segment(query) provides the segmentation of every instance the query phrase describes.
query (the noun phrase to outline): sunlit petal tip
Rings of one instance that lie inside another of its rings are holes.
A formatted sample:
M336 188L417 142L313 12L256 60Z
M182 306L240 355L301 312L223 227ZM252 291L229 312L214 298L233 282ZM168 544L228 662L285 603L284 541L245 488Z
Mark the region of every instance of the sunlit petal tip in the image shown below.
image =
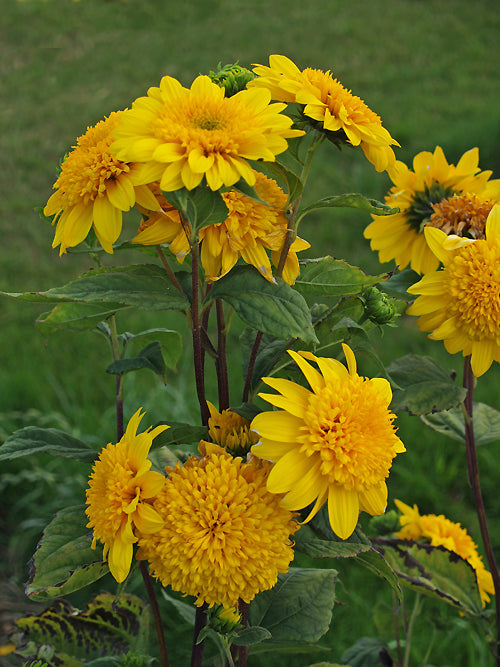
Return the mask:
M353 376L357 374L357 366L355 356L351 348L346 344L342 342L342 346L347 363L350 375Z

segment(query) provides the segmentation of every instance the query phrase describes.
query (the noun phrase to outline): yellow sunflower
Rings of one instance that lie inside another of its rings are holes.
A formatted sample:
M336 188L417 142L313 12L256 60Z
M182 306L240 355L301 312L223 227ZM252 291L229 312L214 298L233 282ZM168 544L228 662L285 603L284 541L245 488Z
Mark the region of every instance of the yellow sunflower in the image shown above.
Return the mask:
M492 171L480 171L478 166L479 158L478 148L474 148L466 152L460 159L456 166L448 163L442 150L438 145L432 153L425 151L415 155L412 171L403 163L398 160L388 172L394 185L384 200L389 206L399 208L399 213L389 216L373 216L373 222L365 229L364 236L369 239L372 250L378 251L380 262L388 262L394 259L401 270L409 265L414 271L424 274L437 268L439 261L428 247L423 232L424 226L430 223L436 206L458 194L469 193L479 196L483 200L489 199L496 200L500 199L500 180L489 180ZM444 231L465 236L479 235L481 231L476 224L460 224L464 216L458 216L454 224L447 227Z
M137 429L143 415L140 408L132 417L121 440L116 444L108 444L101 452L93 468L86 494L86 513L89 519L87 526L93 530L92 549L98 540L104 544L104 559L108 556L109 570L118 583L124 581L130 569L133 552L133 544L138 541L134 531L139 530L143 533L155 532L161 527L163 520L151 505L151 501L165 484L165 477L161 474L150 470L151 463L147 458L153 439L169 427L163 425L137 434Z
M305 522L310 520L327 500L330 524L334 532L343 539L347 539L355 529L360 509L376 516L385 512L387 501L386 480L394 457L405 450L393 427L394 414L388 410L392 395L388 381L381 378L367 379L357 374L355 357L351 349L343 344L348 368L335 359L318 357L306 352L288 351L303 373L313 391L285 379L263 378L264 382L281 393L258 395L281 410L261 413L252 420L252 427L260 434L260 442L250 449L255 456L274 462L267 484L269 492L284 495L281 506L290 510L299 510L316 502ZM319 371L305 360L315 361Z
M225 222L204 227L200 230L201 252L201 261L208 281L211 282L228 273L240 257L247 263L252 265L269 281L274 282L271 265L266 249L270 250L272 263L277 266L285 239L288 225L284 213L287 200L287 196L275 181L258 172L254 172L256 192L266 204L258 202L234 190L221 194L229 211ZM296 253L310 247L309 243L300 238L296 238L289 250L282 277L289 284L293 284L299 273L299 265Z
M67 156L62 164L60 175L53 186L55 191L49 199L44 209L44 215L48 217L55 215L56 229L52 247L60 246L60 254L84 241L93 225L97 237L104 250L109 253L113 252L113 244L119 237L122 226L122 213L129 210L136 202L154 211L159 208L150 188L143 184L142 166L122 161L111 155L109 148L112 142L112 132L116 127L123 112L113 112L107 118L88 128L86 133L77 139L77 144Z
M214 443L203 443L202 458L191 457L182 467L167 468L168 481L153 501L153 507L163 520L163 526L153 533L140 535L138 557L149 562L152 575L174 590L197 597L196 604L221 605L228 608L237 606L239 598L249 603L259 591L273 588L279 572L286 572L293 557L292 543L289 538L299 527L291 512L280 507L279 498L266 490L266 482L270 466L255 459L245 463L240 457L234 458Z
M280 113L285 108L285 104L270 104L269 92L261 90L243 90L230 97L225 97L225 91L206 76L198 76L189 89L185 88L174 78L165 75L158 86L150 88L146 97L138 98L122 116L120 124L113 133L116 139L111 149L120 160L146 163L148 176L145 182L159 181L162 191L173 191L185 187L190 190L199 185L205 176L208 187L214 190L233 185L242 178L252 186L255 182L255 175L247 160L274 161L276 155L288 149L287 138L302 135L301 131L291 129L292 120Z
M466 530L458 523L454 523L442 515L421 515L416 504L413 508L396 499L395 504L402 513L400 519L402 529L396 534L400 539L418 541L423 539L429 541L432 546L442 546L448 550L452 551L468 562L475 569L480 594L483 606L490 600L489 594L494 594L494 588L492 576L486 569L478 552L476 545Z
M417 324L422 331L430 332L429 338L443 341L448 352L452 354L462 351L463 356L471 355L472 371L476 377L485 373L494 361L500 361L500 204L492 206L485 225L485 239L469 239L447 234L440 229L425 227L425 237L430 249L443 264L443 268L424 275L422 279L407 290L412 294L420 295L406 312L418 316Z
M367 158L375 167L377 171L384 171L394 163L395 156L390 144L400 146L382 125L381 118L367 106L365 102L345 88L329 71L325 72L315 69L307 68L302 71L287 57L279 55L270 55L269 66L257 65L253 71L258 76L247 84L248 88L264 88L269 90L273 99L303 105L303 115L318 123L326 132L336 133L336 138L361 147Z

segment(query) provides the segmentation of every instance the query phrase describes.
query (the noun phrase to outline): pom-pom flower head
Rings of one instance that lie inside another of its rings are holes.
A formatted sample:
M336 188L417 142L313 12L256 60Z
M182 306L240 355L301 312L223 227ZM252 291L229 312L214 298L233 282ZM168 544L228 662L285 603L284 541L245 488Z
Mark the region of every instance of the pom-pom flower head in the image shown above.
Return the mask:
M122 213L129 210L136 202L156 211L159 207L151 191L141 180L141 165L123 162L110 154L109 148L112 142L112 131L117 125L122 112L113 112L107 118L88 128L86 134L77 139L77 144L62 163L61 172L53 187L56 190L49 199L44 209L44 216L57 216L54 220L57 224L52 247L60 246L60 254L65 253L67 248L75 246L85 240L92 226L101 245L108 254L113 252L113 244L119 237L122 227Z
M333 133L342 133L346 142L354 146L360 146L368 159L379 172L388 168L395 160L394 152L390 144L400 146L382 125L380 117L375 113L358 97L353 95L329 72L308 68L302 71L287 57L273 54L269 59L270 67L259 65L252 70L257 76L247 87L267 88L271 93L272 99L304 105L303 115L317 122L325 131Z
M307 523L327 501L330 524L333 531L344 540L354 532L360 509L374 516L384 513L387 502L386 478L395 455L406 450L396 434L393 422L395 415L388 410L392 395L388 381L382 378L366 379L357 374L355 357L351 349L343 344L348 368L335 359L316 357L309 353L289 352L309 383L311 390L285 379L263 378L264 382L280 393L258 395L281 410L261 413L252 420L252 426L260 435L260 442L251 449L252 453L261 458L274 462L267 484L269 491L284 496L280 506L290 510L299 510L316 501L306 521ZM316 363L318 371L306 359Z
M448 550L454 552L469 563L475 570L480 594L483 606L490 600L489 594L494 594L494 588L492 576L485 568L480 555L478 553L476 545L465 529L458 523L454 523L442 515L420 515L417 505L411 507L398 500L394 501L402 513L400 517L401 530L395 535L404 540L428 540L432 546L442 546Z
M293 557L293 550L289 537L299 528L292 513L280 507L279 498L266 490L266 480L270 466L255 459L245 462L239 457L235 458L213 443L201 443L202 458L191 457L182 467L167 468L168 479L152 505L165 522L158 531L140 536L138 557L149 562L152 575L174 590L197 597L196 604L221 605L235 608L239 598L249 603L259 591L270 589L276 584L278 572L286 572Z
M292 120L280 113L285 108L285 104L270 104L270 94L263 90L243 90L230 97L225 97L225 91L206 76L200 76L195 79L190 89L184 88L175 78L164 76L159 87L149 88L147 96L136 99L131 109L123 113L120 125L114 132L116 140L111 148L120 160L146 162L150 183L159 179L161 190L172 191L185 187L190 190L199 185L205 176L208 186L214 191L234 184L242 178L252 186L255 182L255 175L247 160L274 161L276 155L287 149L287 138L302 135L301 131L291 129Z
M120 584L126 577L130 569L133 552L133 544L137 541L136 532L149 533L157 531L164 522L151 505L151 501L164 485L165 477L161 474L150 470L151 463L147 458L153 439L169 427L163 425L137 434L137 429L144 414L140 408L132 417L123 436L117 444L108 444L101 452L93 468L86 494L86 513L89 519L87 526L93 530L93 549L99 539L104 545L104 560L108 555L108 562L111 574Z
M408 289L411 294L420 295L407 311L411 315L420 316L416 323L422 331L430 332L429 338L443 341L448 352L452 354L462 351L463 356L471 355L471 368L476 377L485 373L494 361L500 361L500 204L495 204L488 216L485 228L486 239L467 239L452 235L448 236L442 230L432 227L425 227L425 236L430 249L443 264L443 268L426 274L421 280Z
M456 166L448 163L442 149L438 146L433 153L423 151L415 156L412 170L399 160L388 172L394 185L385 199L386 204L399 209L398 213L388 216L373 216L373 222L365 229L364 236L371 240L371 249L378 251L380 262L388 262L394 259L401 270L409 265L414 271L424 274L437 268L439 261L428 246L423 231L428 223L439 225L439 220L431 221L436 211L436 206L458 194L467 193L478 195L482 200L490 198L496 200L500 199L500 180L489 181L492 171L480 171L478 166L479 156L477 147L468 151L460 158ZM452 224L448 215L448 224L441 226L446 233L477 238L485 231L477 223L474 216L464 210L459 202L462 212ZM469 223L464 224L464 216L469 217ZM451 203L456 209L456 201Z

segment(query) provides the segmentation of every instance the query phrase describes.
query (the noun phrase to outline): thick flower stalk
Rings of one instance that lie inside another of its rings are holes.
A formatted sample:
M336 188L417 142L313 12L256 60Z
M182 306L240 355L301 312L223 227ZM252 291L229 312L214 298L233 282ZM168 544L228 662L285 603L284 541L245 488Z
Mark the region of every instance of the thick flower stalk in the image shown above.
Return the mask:
M202 443L202 458L192 457L182 466L167 469L168 480L153 502L153 507L163 520L163 526L153 533L140 535L138 557L148 561L152 575L176 591L195 596L197 605L222 605L228 608L237 606L239 599L249 603L258 592L272 588L276 582L278 573L287 571L293 556L292 544L289 538L299 528L292 513L280 507L279 498L267 491L266 482L270 466L255 459L246 462L240 458L234 458L214 443Z
M493 580L491 574L487 571L479 554L476 545L466 530L458 523L454 523L442 515L429 514L425 515L420 515L417 505L411 507L396 499L395 503L402 514L400 518L401 530L395 535L404 540L427 541L433 546L441 546L457 554L471 565L475 571L483 608L490 599L490 595L494 594Z
M291 129L292 120L280 113L285 108L285 104L270 104L270 94L263 90L243 90L230 97L225 97L225 90L205 76L198 76L188 90L173 77L164 76L159 87L150 87L146 97L138 98L129 110L123 113L120 124L113 133L116 139L112 146L113 153L121 160L141 162L147 165L145 182L159 181L162 191L173 191L184 187L191 190L204 180L213 191L235 184L242 178L252 186L255 182L255 174L248 161L253 160L274 161L276 156L286 150L288 145L286 139L302 135L301 131Z
M151 464L147 457L154 438L169 427L159 426L138 434L137 429L144 414L140 408L131 418L123 436L117 444L108 444L101 452L93 468L86 494L86 513L89 520L87 527L92 528L93 534L92 549L98 540L104 544L103 559L107 557L111 574L120 583L128 576L133 554L133 544L137 542L136 533L139 529L142 534L154 533L162 526L163 520L151 505L151 501L161 490L165 482L165 477L161 474L150 470Z
M459 202L453 199L456 195L467 194L476 195L482 201L500 199L500 180L490 180L491 171L481 171L478 166L479 158L478 148L474 148L463 154L456 166L448 163L441 147L437 146L433 153L423 151L414 157L412 170L398 160L388 172L394 185L385 199L386 204L399 209L399 213L389 216L373 216L373 222L365 229L364 236L369 239L372 250L378 251L380 263L394 260L401 270L409 265L416 272L424 274L437 268L439 261L428 246L423 232L426 225L439 226L447 233L472 238L484 238L484 228L476 218L474 212L468 210ZM438 207L442 204L449 209L445 223ZM450 212L460 206L461 214L453 218Z
M360 509L374 516L384 513L387 503L386 479L395 456L406 449L396 434L393 422L396 416L388 410L392 395L388 381L381 378L368 379L358 375L355 357L351 349L343 344L348 368L335 359L318 357L306 352L289 352L309 383L311 390L285 379L263 378L264 382L276 390L278 394L258 394L280 410L261 413L252 420L252 427L260 434L260 442L251 449L254 455L274 463L267 482L268 491L283 496L281 506L290 510L299 510L315 503L305 522L310 520L327 501L331 528L341 539L347 539L355 529ZM313 367L306 359L315 363L319 370Z
M382 125L381 118L367 106L365 102L345 88L329 71L325 72L317 69L307 68L301 71L287 56L271 55L269 59L269 67L261 65L254 67L256 78L247 84L248 88L268 89L275 100L302 105L302 112L305 117L313 121L337 141L361 147L366 157L375 167L377 171L385 171L396 161L392 145L400 146Z
M447 351L452 354L462 351L463 356L471 355L472 371L476 377L483 375L494 361L500 361L500 205L496 204L490 211L485 224L485 238L474 240L447 234L439 228L425 227L425 236L430 249L434 254L437 262L442 262L444 268L428 273L408 290L411 294L420 295L407 310L408 314L418 316L417 324L422 331L430 332L429 338L443 341Z
M159 206L150 189L144 184L141 177L142 165L125 162L111 155L109 148L113 141L112 134L123 112L113 112L107 118L88 128L86 133L77 139L77 144L63 161L60 174L53 187L56 190L49 199L43 211L45 216L55 216L56 229L52 247L60 246L60 255L64 254L68 248L73 247L85 240L92 227L103 249L109 253L113 253L113 245L119 237L122 227L122 214L137 203L151 210L158 210Z

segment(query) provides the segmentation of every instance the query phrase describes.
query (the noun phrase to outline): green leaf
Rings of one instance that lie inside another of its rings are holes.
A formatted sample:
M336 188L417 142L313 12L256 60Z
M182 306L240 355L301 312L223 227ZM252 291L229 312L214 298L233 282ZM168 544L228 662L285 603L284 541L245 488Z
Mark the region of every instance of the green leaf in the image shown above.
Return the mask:
M132 371L143 369L147 369L151 370L160 377L165 384L167 383L167 377L166 373L167 369L163 358L161 345L159 341L154 341L141 350L138 355L132 358L119 359L115 361L106 368L106 372L117 375L123 375Z
M237 633L232 640L232 644L238 646L253 646L272 637L271 633L266 628L258 626L249 626Z
M96 303L112 303L114 308L118 303L122 306L131 306L148 310L184 310L189 307L189 303L172 285L165 272L161 267L151 264L142 264L123 267L97 269L84 274L64 286L50 289L44 292L11 293L0 292L5 295L24 300L38 302L73 302Z
M162 192L165 198L172 205L189 221L193 233L208 225L221 223L228 217L228 209L219 191L212 191L207 185L201 185L191 190L184 189L173 192Z
M392 208L374 199L369 199L358 193L349 193L347 194L330 196L317 201L310 205L300 210L298 217L298 222L306 215L312 211L328 208L334 208L338 207L345 208L354 208L363 210L376 215L392 215L398 212L399 208Z
M279 574L277 583L271 590L260 592L251 603L249 609L249 618L251 625L261 626L269 630L275 642L297 641L304 642L314 642L327 632L330 624L335 597L336 571L331 569L291 568L287 574Z
M51 311L41 314L36 321L36 326L43 335L48 335L59 329L64 330L77 331L93 329L101 322L108 319L118 311L128 307L118 304L70 303L57 304Z
M394 387L392 402L390 408L395 412L406 410L411 414L420 415L446 410L459 404L464 400L466 393L465 389L456 385L449 372L439 366L431 357L409 354L391 363L387 368L390 377Z
M300 529L294 536L295 548L296 550L313 558L344 558L353 557L372 548L369 542L360 540L357 534L353 534L353 539L342 540L338 538L332 533L332 539L320 539L308 525L302 525Z
M79 611L64 600L57 600L47 609L39 615L18 619L16 623L19 633L15 639L22 648L16 652L24 656L37 655L39 648L43 647L51 652L54 660L51 664L79 665L102 656L118 656L129 652L132 647L139 653L143 653L147 645L150 618L147 606L141 599L133 595L123 593L117 597L109 593L101 593L92 600L84 611Z
M312 325L309 309L303 297L295 290L280 279L274 284L265 279L255 268L248 266L242 266L234 269L228 274L213 284L205 304L216 299L222 299L232 306L243 322L253 328L271 336L283 339L298 338L306 342L318 342Z
M78 459L87 462L93 462L97 456L97 452L81 441L60 430L53 428L41 428L30 426L16 431L10 436L5 441L0 447L0 460L7 460L38 453L43 453L61 457Z
M374 545L397 575L401 584L447 603L463 612L474 615L481 615L482 607L475 571L471 565L454 552L448 550L441 546L433 546L408 540L373 538Z
M149 343L157 341L161 344L164 361L170 369L175 369L182 351L182 337L178 331L161 328L153 328L133 335L129 338L129 342L133 344L138 343L143 345Z
M103 562L101 546L91 550L92 536L86 525L88 521L84 504L63 509L58 513L44 531L41 539L33 558L30 562L30 573L26 588L26 594L33 600L44 601L63 596L80 589L99 579L109 571L107 563Z
M402 593L398 577L392 568L379 551L373 548L357 555L356 559L356 563L358 563L375 574L375 575L384 579L389 583L399 599L402 597Z
M153 441L152 450L160 447L178 445L197 443L201 440L208 438L208 427L192 425L180 422L162 421L157 425L167 424L170 428L156 436Z
M356 642L355 644L345 651L341 658L342 662L347 663L351 667L380 667L380 651L384 650L384 646L379 638L363 637Z
M295 287L303 296L312 295L326 297L333 297L358 294L368 287L387 279L387 273L376 276L368 276L360 269L342 260L337 260L329 256L321 258L301 261L301 273L295 283Z
M186 621L189 625L194 626L195 622L196 613L195 608L193 604L189 604L178 599L168 594L164 588L161 588L161 593L164 599L170 604L174 607L184 621Z
M256 645L252 647L251 656L272 653L284 654L288 656L293 655L307 654L308 659L316 653L332 652L332 648L328 646L315 643L286 641L288 642L276 642L271 639Z
M473 421L475 441L477 445L481 445L495 441L500 439L500 412L488 405L483 403L474 403L473 408ZM421 421L434 430L440 433L460 442L465 442L465 429L464 414L461 406L445 411L427 415L420 416Z
M414 299L414 295L410 295L407 291L408 288L420 280L421 276L411 269L407 268L401 271L397 271L383 284L382 289L390 294L406 301L410 301Z

